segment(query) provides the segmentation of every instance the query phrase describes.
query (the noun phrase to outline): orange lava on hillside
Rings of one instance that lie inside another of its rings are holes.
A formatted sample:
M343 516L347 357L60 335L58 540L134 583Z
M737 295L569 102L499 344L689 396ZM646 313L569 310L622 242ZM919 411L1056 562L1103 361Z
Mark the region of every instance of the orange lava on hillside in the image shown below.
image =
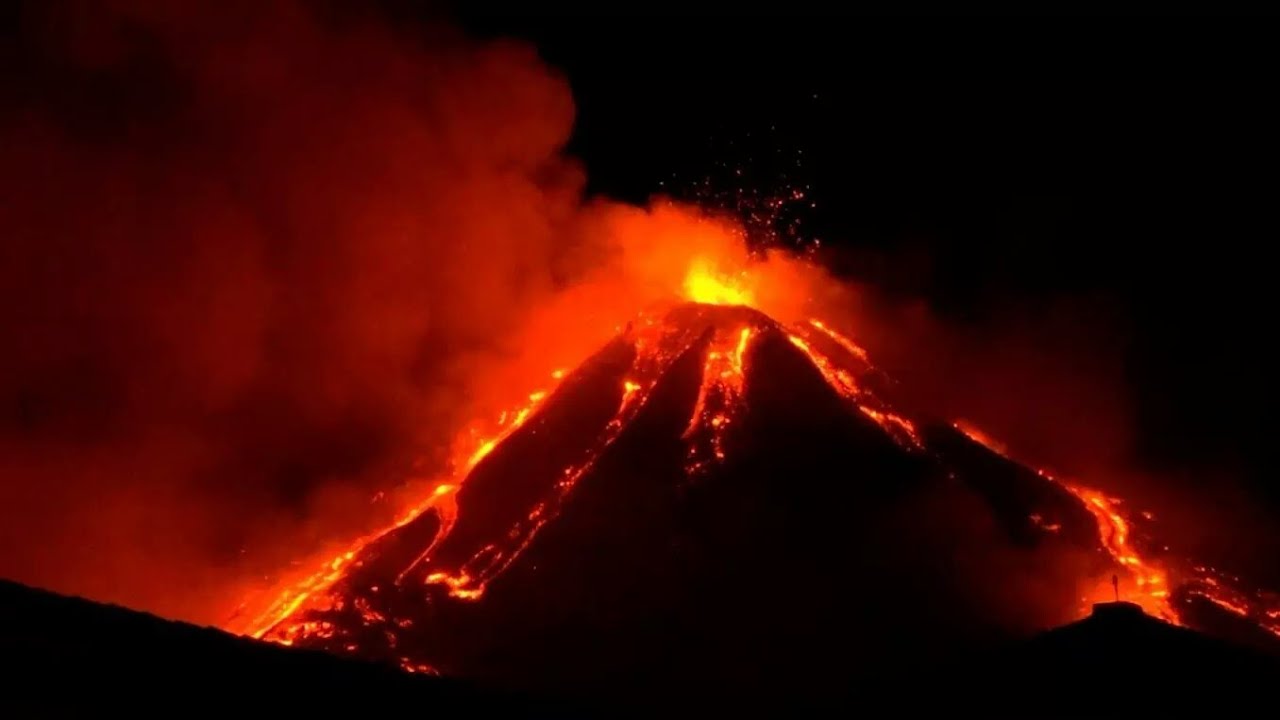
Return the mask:
M359 537L344 551L336 555L311 574L284 583L285 587L266 608L252 618L240 631L255 638L262 638L270 631L344 577L353 561L369 545L418 518L424 512L434 509L441 516L443 537L456 516L456 507L451 498L460 485L454 482L441 482L434 485L422 500L403 511L392 524L376 532ZM525 403L502 413L497 421L498 431L493 435L477 439L474 448L464 454L462 478L507 437L525 422L547 396L548 390L539 390L529 394ZM289 645L306 628L291 628L270 639ZM419 559L431 552L430 546Z
M1147 613L1178 624L1181 620L1170 604L1168 572L1153 561L1142 556L1132 542L1130 521L1119 509L1120 501L1094 489L1061 480L1043 470L1036 470L1040 476L1058 485L1076 497L1093 516L1097 525L1100 544L1128 579L1122 599L1139 604ZM974 441L1002 456L1011 459L1005 446L965 421L956 421L953 426ZM1110 578L1098 580L1097 587L1083 598L1082 611L1086 611L1094 602L1104 602L1116 599ZM1033 521L1040 525L1039 515Z
M1145 612L1175 624L1185 625L1183 614L1172 604L1174 571L1168 563L1139 548L1133 536L1134 519L1123 507L1124 501L1094 488L1063 480L1042 469L1035 472L1076 497L1095 519L1100 546L1110 557L1117 569L1116 578L1124 577L1116 588L1109 577L1098 578L1095 584L1081 599L1082 615L1094 603L1119 599L1139 604ZM1231 614L1252 621L1262 629L1280 637L1280 598L1264 592L1246 592L1235 587L1240 578L1225 578L1215 569L1202 565L1177 568L1178 584L1185 595L1200 598ZM1004 457L1012 460L1006 447L968 422L958 420L953 426L974 441ZM1033 522L1050 533L1059 530L1057 525L1047 524L1037 515L1032 517ZM1142 513L1143 520L1154 520L1150 513Z
M375 542L429 512L440 524L432 541L400 572L395 584L420 582L457 601L481 601L490 583L518 559L546 524L556 517L576 485L645 406L653 389L675 361L693 350L702 354L701 380L682 436L686 449L685 472L691 479L710 472L730 458L732 434L745 406L753 350L768 333L786 338L854 415L869 421L902 449L924 459L932 457L921 417L909 417L877 394L868 378L878 373L865 349L827 320L815 316L808 297L820 272L793 258L767 254L755 258L744 251L740 237L713 222L709 224L678 214L661 218L672 232L643 235L633 269L566 296L534 334L504 385L522 377L549 377L488 423L476 423L458 434L451 471L435 481L417 483L393 521L312 562L310 572L281 578L269 599L249 602L232 630L284 644L333 637L334 627L314 614L350 602L333 589L362 563L362 555ZM610 335L634 351L616 388L616 407L580 460L563 467L550 490L500 536L466 549L467 556L437 557L459 522L459 497L474 472L520 428L536 427L540 413L564 384L575 381L574 368ZM1174 573L1135 540L1134 521L1118 498L1039 470L1040 477L1070 493L1095 520L1098 546L1124 580L1120 588L1123 599L1139 602L1148 613L1176 623L1183 621L1173 601ZM1179 571L1178 582L1186 591L1280 635L1280 602L1263 602L1242 592L1207 568ZM677 332L659 320L659 310L688 302L749 308L740 321L708 327L704 333ZM1006 447L965 422L954 426L975 442L1008 459ZM1111 599L1110 571L1082 599L1087 603ZM1062 525L1032 514L1031 523L1046 533L1057 533ZM388 619L356 606L361 622L386 625ZM406 662L406 669L430 673L430 668Z
M1059 484L1078 498L1093 515L1096 521L1102 546L1130 578L1132 585L1122 599L1139 604L1147 613L1175 623L1180 622L1180 618L1170 604L1168 572L1156 562L1141 555L1131 541L1130 521L1119 511L1120 500L1109 497L1098 490L1060 481L1041 471L1041 475ZM1112 600L1110 583L1103 582L1086 599L1088 603Z
M746 382L745 360L746 352L755 332L754 328L746 326L732 333L717 333L707 350L698 395L683 438L690 442L687 471L691 475L705 470L709 464L723 462L726 456L724 442L741 404Z

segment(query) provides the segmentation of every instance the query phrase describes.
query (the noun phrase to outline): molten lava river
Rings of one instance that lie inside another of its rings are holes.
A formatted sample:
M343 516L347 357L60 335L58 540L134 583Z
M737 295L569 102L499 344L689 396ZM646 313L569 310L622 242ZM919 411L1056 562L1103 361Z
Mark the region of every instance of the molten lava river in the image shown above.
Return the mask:
M570 370L548 368L545 385L512 392L518 401L498 416L487 434L464 433L451 475L421 485L422 491L385 527L350 541L346 547L247 601L227 629L283 645L302 645L394 662L413 672L465 672L466 662L438 662L424 646L465 643L451 627L473 607L483 606L507 574L525 563L527 572L542 571L536 547L591 483L608 473L611 454L630 434L655 433L653 456L677 447L683 482L696 487L714 482L734 464L738 436L750 422L757 367L770 362L812 379L836 408L889 454L953 482L970 482L981 493L1011 493L1027 500L1010 522L1031 543L1076 542L1096 559L1094 570L1063 602L1083 616L1092 603L1120 597L1171 623L1201 627L1222 621L1248 625L1260 633L1280 636L1280 599L1193 560L1173 556L1156 537L1156 521L1103 490L1021 464L998 442L969 424L934 420L891 403L889 383L857 342L825 317L775 315L747 271L719 274L712 263L694 260L668 305L638 313L605 347ZM661 428L666 406L682 408L671 432L641 429L644 424ZM673 380L677 375L691 378L686 400Z

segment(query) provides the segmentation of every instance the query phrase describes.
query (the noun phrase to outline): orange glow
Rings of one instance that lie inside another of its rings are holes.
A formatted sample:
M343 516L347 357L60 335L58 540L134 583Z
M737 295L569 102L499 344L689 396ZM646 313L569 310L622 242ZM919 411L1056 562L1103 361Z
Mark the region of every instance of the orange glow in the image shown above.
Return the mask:
M501 413L497 424L500 429L493 436L477 438L475 448L464 456L458 482L436 484L424 498L406 508L390 526L355 539L347 550L325 562L322 569L303 577L283 580L283 588L267 606L244 625L229 629L257 638L264 638L267 633L304 607L317 608L325 603L324 593L344 577L354 559L370 544L411 522L427 511L434 509L441 515L442 525L446 528L452 524L453 506L448 496L456 490L469 472L497 447L508 436L522 425L547 395L547 391L541 390L529 394L527 404ZM292 642L297 636L314 634L315 628L308 624L286 628L269 638ZM423 560L430 551L429 546L415 563Z
M684 279L683 286L685 298L695 302L719 305L737 305L752 306L755 302L751 291L745 286L746 280L745 273L734 275L718 273L707 260L697 259L690 267Z
M458 488L464 485L472 470L508 436L535 415L541 404L552 396L552 391L539 390L529 394L526 404L499 414L497 434L473 439L477 446L465 454L455 481L436 485L427 497L411 507L389 527L356 540L348 550L327 562L322 570L299 581L288 583L277 599L240 631L251 636L291 645L302 639L323 639L333 632L325 624L305 619L293 620L302 610L321 610L336 606L339 601L328 592L340 581L367 546L431 510L440 514L441 527L432 543L399 575L398 583L406 579L413 569L431 561L431 553L450 532L456 521L457 506L452 500ZM617 415L606 424L605 431L582 465L566 468L555 489L555 496L538 504L506 537L515 544L505 549L492 545L484 546L457 570L433 570L424 577L425 584L443 586L450 597L467 602L482 599L488 583L510 565L521 554L544 524L554 517L561 502L643 406L656 380L685 348L664 348L662 338L643 333L636 340L637 353L630 379L624 380ZM370 616L361 616L365 623L378 622ZM740 370L741 356L732 361ZM566 374L556 370L557 380ZM738 343L745 349L745 337Z
M1130 532L1131 524L1119 507L1120 501L1091 488L1062 481L1043 470L1036 470L1040 476L1064 489L1079 500L1095 519L1100 544L1127 579L1120 598L1140 605L1147 613L1180 625L1181 619L1169 602L1168 572L1161 566L1142 556L1131 541ZM953 426L972 440L1006 458L1010 457L1006 448L968 422L956 421ZM1093 603L1114 600L1114 590L1108 577L1098 579L1094 587L1082 600L1081 612L1086 614ZM1045 523L1039 515L1032 515L1032 522L1049 532L1056 532L1059 526Z
M989 436L972 424L964 420L960 419L953 422L954 427L972 440L1003 457L1010 458L1007 448L1000 442Z
M481 548L456 572L434 571L424 579L427 583L447 586L449 596L463 601L475 601L482 597L489 582L500 574L521 555L542 527L555 516L561 503L565 500L580 478L593 467L598 458L617 438L643 406L655 381L644 383L629 379L624 381L618 409L584 462L565 469L552 497L537 504L523 520L507 534L507 540L515 544L504 549L492 544ZM632 367L632 373L638 377L656 377L666 370L678 354L662 352L661 344L645 337L637 339L636 346L639 351ZM440 535L447 535L447 527Z
M524 424L528 418L548 395L548 390L538 390L529 394L527 403L519 407L504 411L499 415L498 424L502 429L490 437L480 438L476 447L468 456L464 466L466 472L472 469L487 456L508 436ZM553 372L553 379L558 379ZM564 377L562 371L559 377Z
M757 422L749 405L757 394L785 406L792 379L832 396L812 409L799 391L786 417L833 421L834 430L789 442L785 431L763 440L794 449L830 442L850 426L848 467L799 478L817 463L763 464L737 489L753 495L739 512L804 512L835 496L833 486L919 473L923 496L948 470L932 439L947 432L891 396L891 384L871 366L856 286L835 280L801 253L760 246L732 216L660 199L639 208L592 195L582 164L562 152L573 134L574 102L568 83L521 43L473 41L446 29L411 38L362 14L356 23L311 16L310 2L256 3L255 13L219 17L171 11L167 2L133 3L86 16L36 18L35 64L74 84L23 97L22 114L0 128L7 140L3 202L5 323L21 341L0 362L6 418L0 463L6 478L3 566L25 574L12 579L204 623L279 643L361 651L337 617L386 633L433 615L395 616L417 599L448 619L461 603L493 601L502 580L591 480L667 482L669 470L708 486L765 453L734 453L782 421ZM1091 557L1123 574L1123 593L1162 617L1215 608L1280 634L1280 600L1145 542L1155 518L1099 489L1043 474L1087 532L1071 532L1067 518L1033 516L1031 531L1088 545ZM112 143L87 143L63 115L83 78L133 79L133 59L154 56L165 63L134 118L127 96L107 116ZM804 594L813 558L762 553L759 578ZM629 459L670 412L679 416L635 472L593 478ZM673 307L716 320L676 329L664 320ZM768 357L801 376L762 378ZM1108 598L1110 569L1089 592L1092 599ZM219 45L191 41L197 29L215 29ZM1095 407L1083 401L1046 407L1061 414ZM1003 455L1006 448L969 428L970 437ZM637 525L668 507L636 508ZM616 499L649 500L652 485ZM1040 357L1037 341L1009 357ZM917 310L891 314L915 328ZM408 672L435 672L404 657ZM884 552L908 554L889 537ZM738 524L710 528L728 538Z
M860 405L858 410L877 423L890 435L901 442L907 443L918 449L923 449L923 444L918 434L914 424L910 421L892 412L886 411L878 411L864 405Z
M745 354L755 331L751 326L741 328L735 333L717 334L707 350L702 379L695 404L683 437L690 441L689 458L686 470L691 474L703 471L712 463L722 462L725 458L724 441L740 405L745 389L746 377ZM697 442L700 429L707 431L704 443Z
M1230 598L1205 592L1202 590L1197 589L1189 591L1193 594L1203 598L1223 609L1231 613L1241 617L1248 617L1250 613L1250 607L1246 603L1234 600Z
M868 355L865 349L855 343L851 340L828 327L826 324L816 319L810 319L808 323L829 337L851 354L864 362L868 361Z
M814 344L800 337L800 328L795 328L788 336L789 341L806 355L833 390L853 403L859 412L876 423L896 442L905 448L913 450L923 450L924 446L913 422L884 407L878 398L862 389L851 371L815 348ZM817 320L810 320L809 324L819 330L856 358L865 361L866 353L854 343Z
M645 219L660 230L622 242L624 252L650 248L628 271L566 296L532 324L510 366L498 369L476 392L506 394L509 387L535 389L509 394L523 400L464 428L453 441L452 471L434 480L409 483L393 521L311 564L312 571L283 578L273 596L237 631L287 645L312 640L334 640L338 629L316 612L347 607L368 627L412 624L412 619L388 619L361 598L350 599L338 583L361 564L369 545L431 511L440 522L436 535L396 577L396 586L419 582L458 602L481 602L490 583L518 559L546 524L556 517L576 486L644 408L658 382L677 359L694 350L703 352L700 385L682 437L686 452L684 468L690 478L709 474L728 459L751 379L750 354L754 345L772 337L784 337L844 402L852 416L865 418L905 451L929 454L921 424L878 397L864 381L873 370L865 348L823 320L812 317L806 305L814 277L795 263L772 256L752 263L740 246L740 239L716 224L659 209ZM556 400L559 385L612 334L635 351L615 386L617 407L575 463L558 470L551 488L498 536L484 539L447 560L435 556L458 522L459 498L474 470L514 433L531 424L536 428L543 406ZM1094 517L1099 547L1123 575L1122 594L1156 616L1181 623L1175 607L1170 568L1145 553L1133 539L1133 522L1120 501L1097 490L1060 480L1040 470L1041 477L1067 491ZM1198 568L1179 588L1280 634L1280 603L1251 598L1235 591L1209 569ZM747 307L784 318L785 326L761 315L692 334L669 326L655 310L683 302ZM1006 447L960 420L954 426L976 442L1007 458ZM1110 571L1084 597L1085 603L1111 598ZM1046 533L1058 533L1063 525L1033 514L1030 521ZM404 659L401 665L412 672L435 672Z
M1132 584L1123 599L1139 604L1148 613L1174 623L1180 623L1181 619L1169 603L1168 573L1164 568L1141 556L1130 541L1130 522L1119 510L1120 501L1093 489L1058 481L1042 471L1042 476L1054 481L1076 496L1095 517L1102 546L1129 576ZM1108 582L1102 582L1088 598L1091 602L1105 601L1111 589Z
M1162 563L1147 556L1136 547L1132 538L1133 521L1121 508L1123 501L1083 485L1063 481L1043 470L1037 470L1040 476L1058 485L1077 498L1093 516L1097 526L1100 544L1126 578L1120 588L1121 599L1136 603L1148 613L1175 624L1184 625L1182 617L1172 604L1171 571ZM1205 565L1183 569L1182 590L1187 596L1199 597L1230 613L1253 621L1264 630L1280 637L1280 599L1261 593L1248 594L1228 584L1228 579ZM1007 448L967 422L957 421L954 426L969 438L1006 458L1010 457ZM1092 603L1112 601L1115 592L1108 577L1101 577L1082 599L1081 614L1087 613ZM1058 532L1059 524L1046 522L1038 515L1031 515L1032 522L1048 532ZM1153 513L1143 512L1139 516L1148 521L1154 521Z
M832 364L828 358L814 350L810 344L795 334L789 334L788 338L791 343L805 353L827 382L840 394L850 400L856 402L861 393L856 381L849 372Z

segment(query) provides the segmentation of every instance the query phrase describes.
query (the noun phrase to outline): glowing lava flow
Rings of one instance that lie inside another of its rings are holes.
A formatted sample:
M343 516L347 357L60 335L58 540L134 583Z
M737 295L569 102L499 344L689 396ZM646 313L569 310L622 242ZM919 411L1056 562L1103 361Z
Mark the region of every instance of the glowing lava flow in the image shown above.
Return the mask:
M848 338L838 333L830 328L824 323L816 319L810 319L809 324L826 335L857 359L865 363L870 361L869 360L867 351Z
M440 525L432 541L397 575L396 584L404 583L420 567L424 583L444 587L449 596L463 601L480 599L490 581L506 569L524 551L542 527L559 512L560 506L578 481L614 441L648 399L649 393L673 362L692 347L696 337L673 336L651 317L644 317L633 337L636 357L622 385L618 408L583 461L564 469L552 492L506 533L502 543L490 543L478 549L468 560L455 568L432 567L432 555L451 532L458 518L457 493L477 466L534 415L551 393L542 389L527 395L527 402L500 415L496 431L486 435L470 432L470 448L459 455L458 470L450 480L436 484L425 498L409 507L389 527L354 540L346 550L324 561L316 572L288 583L285 589L241 631L254 637L290 644L304 638L325 638L332 629L326 622L292 619L305 610L334 609L338 602L329 591L352 570L362 566L361 555L370 545L428 512L435 512ZM726 459L725 441L746 393L747 353L762 329L748 324L731 329L717 328L707 346L697 399L683 436L689 445L686 472L693 477ZM801 337L802 328L786 334L791 343L803 351L824 379L859 412L876 422L898 443L911 449L923 447L913 424L887 408L859 386L852 372ZM695 300L732 305L751 300L750 293L731 282L731 277L714 275L704 264L696 264L686 278L686 292ZM866 352L816 319L809 324L853 359L865 365ZM557 382L565 376L562 370L551 375Z
M724 442L727 432L742 401L746 383L745 360L746 352L756 330L748 325L733 333L716 333L707 351L698 396L683 438L690 441L689 458L686 471L691 475L704 471L711 463L725 460ZM705 449L697 440L701 430L705 430Z
M805 357L829 387L855 412L870 420L903 449L926 457L929 453L918 427L871 391L878 374L862 347L818 318L784 327L757 312L744 310L704 332L703 314L684 324L643 316L618 339L635 352L624 372L609 376L617 396L617 409L589 436L566 466L554 466L537 500L506 519L493 535L474 541L465 531L448 553L438 551L454 533L460 511L458 495L476 468L555 397L556 386L532 392L522 404L502 414L488 431L468 431L457 445L456 472L446 480L424 485L428 489L387 527L354 540L342 551L317 563L314 572L293 579L238 632L285 644L321 640L333 646L347 639L326 615L327 610L353 612L359 623L394 631L412 624L417 615L397 618L373 609L368 600L338 585L363 565L369 546L431 511L439 522L431 541L395 575L395 586L434 587L433 596L472 602L528 548L543 527L558 515L573 489L630 425L675 361L697 348L703 352L700 385L682 437L686 444L685 473L692 479L725 461L730 435L745 405L751 349L765 337L784 337ZM1125 513L1120 501L1096 490L1037 471L1041 477L1072 495L1095 520L1098 546L1126 578L1125 598L1139 603L1149 613L1182 625L1169 569L1142 553L1134 539L1134 520ZM1280 636L1280 599L1239 591L1230 579L1204 566L1178 571L1180 597L1195 596ZM694 261L683 280L686 299L703 304L753 307L754 297L745 274L720 274L711 263ZM971 426L957 422L955 427L974 441L1009 459L1005 447ZM1063 525L1032 514L1031 522L1046 533L1058 532ZM1108 599L1112 588L1106 577L1085 601ZM430 668L404 659L401 664L410 671L429 672ZM562 370L551 374L557 383L566 376ZM352 652L362 649L347 643L338 645ZM375 594L379 586L359 586ZM695 314L707 308L689 306Z
M547 396L549 391L539 390L529 395L527 403L502 413L497 421L498 431L492 435L476 438L474 448L465 454L455 479L435 484L428 495L402 512L389 526L353 540L347 549L322 563L319 570L301 577L287 578L276 598L244 625L232 629L259 639L304 607L318 599L346 575L352 567L359 567L358 557L368 546L413 521L427 511L434 510L440 516L443 536L456 518L456 505L453 501L454 494L471 470L500 443L524 424ZM292 644L294 634L286 634L272 639L283 644ZM552 378L557 381L564 377L563 371L552 372ZM429 546L423 556L431 551Z
M814 350L810 343L795 334L789 334L788 339L792 344L806 354L812 363L819 371L828 384L841 395L851 401L856 402L861 395L858 384L850 372L842 368L834 366L828 358Z
M806 355L830 387L853 404L859 412L879 425L888 435L905 448L913 450L922 450L924 446L914 423L891 410L870 392L862 388L850 370L842 363L837 362L831 357L816 349L813 338L801 338L804 328L793 328L788 335L789 341ZM860 346L836 332L820 321L811 319L808 324L817 329L851 357L865 365L868 370L872 369L867 360L867 354Z
M1036 470L1040 476L1064 489L1080 501L1095 519L1101 547L1129 578L1131 587L1123 593L1124 599L1139 604L1148 613L1175 624L1185 624L1182 616L1171 602L1170 571L1156 561L1144 556L1135 545L1132 536L1133 520L1121 510L1122 501L1093 488L1061 480L1043 470ZM1280 599L1264 593L1248 593L1231 586L1230 581L1238 581L1201 564L1184 570L1182 590L1188 596L1199 597L1232 614L1251 621L1272 634L1280 636ZM952 425L972 440L1007 459L1011 459L1005 446L966 422L958 421ZM1109 581L1102 579L1092 593L1081 599L1087 604L1110 599L1112 591ZM1033 516L1033 522L1050 532L1057 531L1057 525L1045 525L1039 516Z
M1116 563L1129 574L1136 588L1126 595L1127 599L1140 605L1149 613L1171 622L1180 623L1181 619L1169 603L1169 589L1168 574L1163 568L1144 558L1137 552L1130 538L1130 522L1118 509L1119 500L1108 496L1097 490L1061 481L1042 471L1038 471L1043 477L1058 484L1079 499L1096 519L1101 545ZM1107 599L1105 586L1101 591L1095 590L1090 600Z
M538 503L527 516L504 536L511 544L507 549L491 543L482 548L456 572L436 571L426 576L425 583L446 585L450 597L465 600L476 600L482 596L489 582L500 574L526 550L541 528L559 512L561 506L578 481L592 468L603 452L609 448L646 402L657 379L679 354L661 352L659 345L637 340L637 356L630 373L641 381L628 378L623 381L619 407L584 460L578 464L565 468L550 497Z
M1248 620L1274 635L1280 637L1280 594L1261 592L1247 593L1235 587L1240 583L1240 578L1225 574L1207 566L1197 565L1192 568L1194 579L1185 590L1187 595L1200 598L1235 616Z
M549 496L539 502L498 541L483 545L458 567L433 567L432 553L452 532L458 511L455 496L481 461L531 418L550 395L548 391L538 391L528 395L529 403L500 416L501 431L492 436L476 438L475 448L466 453L455 480L437 486L429 498L414 506L390 527L359 539L315 574L291 585L265 612L257 616L245 634L288 645L303 640L332 638L335 629L329 621L308 619L306 611L342 610L343 600L331 591L351 570L362 566L361 555L370 545L429 511L437 512L440 526L428 547L397 575L396 585L404 584L420 567L423 584L442 587L450 597L470 602L482 597L489 582L502 573L527 548L542 527L556 516L573 487L595 464L645 404L653 387L674 361L689 350L696 338L669 331L645 317L631 338L636 355L620 389L618 408L581 461L563 469ZM733 352L728 353L731 374L739 375L737 394L741 392L742 358L750 333L743 332ZM388 619L361 613L361 623L385 624ZM560 370L552 375L557 381L565 376ZM351 653L359 649L344 646Z
M1132 542L1130 521L1117 507L1120 501L1094 489L1061 480L1043 470L1036 470L1040 476L1064 489L1079 500L1095 519L1101 546L1111 558L1130 578L1135 589L1124 598L1141 605L1146 612L1174 623L1181 623L1181 619L1170 604L1168 574L1163 568L1142 557ZM968 423L958 420L953 426L972 440L1005 458L1010 459L1005 447ZM1111 591L1108 581L1102 580L1094 592L1082 599L1087 603L1106 600Z

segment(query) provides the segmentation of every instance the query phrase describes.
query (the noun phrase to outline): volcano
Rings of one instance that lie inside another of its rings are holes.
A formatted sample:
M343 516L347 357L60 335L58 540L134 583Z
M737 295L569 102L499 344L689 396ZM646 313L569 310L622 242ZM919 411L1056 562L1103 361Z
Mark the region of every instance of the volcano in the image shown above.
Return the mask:
M1280 603L1193 562L1152 556L1147 523L1105 494L1023 465L976 429L903 407L894 400L894 384L854 341L819 320L786 325L728 298L728 303L686 303L642 315L587 360L505 417L501 433L480 443L459 470L389 527L365 537L275 598L245 632L267 640L391 662L408 669L480 679L501 686L557 692L708 694L754 686L789 696L926 663L937 663L1074 619L1093 602L1115 592L1165 620L1269 642L1280 627Z

